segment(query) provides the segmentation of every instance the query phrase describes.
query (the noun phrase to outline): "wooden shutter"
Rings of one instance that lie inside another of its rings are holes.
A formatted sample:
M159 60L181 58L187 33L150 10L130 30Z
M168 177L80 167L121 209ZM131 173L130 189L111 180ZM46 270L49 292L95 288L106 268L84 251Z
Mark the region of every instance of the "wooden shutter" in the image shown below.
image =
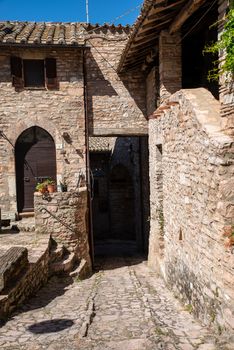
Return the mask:
M22 63L22 59L14 56L15 57L11 57L11 67L12 83L14 87L18 88L22 88L23 86L23 80Z
M45 63L46 76L46 80L47 88L50 89L56 89L57 87L57 74L56 63L56 59L54 58L46 58Z

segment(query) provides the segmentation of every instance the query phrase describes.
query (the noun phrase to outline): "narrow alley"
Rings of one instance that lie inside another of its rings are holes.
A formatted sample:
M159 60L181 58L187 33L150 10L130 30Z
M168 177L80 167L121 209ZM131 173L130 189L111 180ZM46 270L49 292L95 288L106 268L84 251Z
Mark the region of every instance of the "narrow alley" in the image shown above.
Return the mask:
M173 350L193 350L233 349L232 344L226 345L224 339L216 338L213 333L196 321L190 313L189 306L184 307L179 302L165 286L163 280L148 268L146 262L139 256L133 255L132 257L120 256L105 257L100 255L96 260L96 267L95 272L89 279L73 281L69 278L53 277L48 284L44 287L12 316L0 329L0 348L6 350L26 349L35 350L45 349L52 350L73 350L77 349L88 350L152 350L156 349Z

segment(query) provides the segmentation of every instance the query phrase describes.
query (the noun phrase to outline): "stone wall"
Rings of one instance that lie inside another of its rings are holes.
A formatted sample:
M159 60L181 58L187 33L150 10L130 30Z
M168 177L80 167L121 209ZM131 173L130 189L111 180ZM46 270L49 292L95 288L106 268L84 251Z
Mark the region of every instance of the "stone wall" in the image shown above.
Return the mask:
M177 91L182 87L182 73L181 50L181 38L180 33L176 33L171 36L167 30L160 31L159 42L159 73L160 95L160 103L161 103L172 94Z
M51 236L51 237L56 243L61 244L71 253L75 254L77 260L85 259L89 267L91 267L89 249L87 219L87 190L85 187L75 191L65 192L59 192L53 193L47 196L43 196L39 193L35 193L34 201L35 207L35 221L37 234L46 234Z
M15 162L13 148L17 139L24 130L33 126L39 126L49 132L55 141L57 170L57 183L66 181L69 190L75 188L80 176L85 174L86 163L85 158L85 131L84 96L83 92L84 84L84 70L82 49L78 48L17 48L12 46L1 49L0 60L0 128L12 144L0 137L0 145L1 154L0 163L0 203L3 217L14 217L17 211L16 198L16 187ZM125 46L128 38L129 29L119 28L94 29L92 33L84 35L87 45L91 49L86 49L85 62L87 89L87 100L90 135L144 135L148 133L145 104L145 84L142 83L143 75L139 72L130 73L120 77L117 73L116 69L121 53ZM57 70L58 90L36 89L26 89L17 90L13 87L10 66L10 56L17 56L23 59L44 59L50 57L57 58Z
M222 125L223 129L227 130L230 135L234 135L234 85L233 76L225 74L220 78L220 97L221 107ZM219 37L223 30L225 16L227 13L228 6L230 6L230 0L219 0L219 6L218 10L219 14ZM224 58L225 53L223 51L221 54L221 59Z
M155 110L156 109L158 104L159 104L159 85L158 66L157 68L156 66L152 68L148 74L146 80L146 100L147 116L151 115Z
M48 278L49 272L49 236L48 240L44 247L44 252L40 255L36 261L32 262L26 264L24 274L21 270L21 273L16 280L12 275L11 283L7 288L3 289L0 294L0 320L5 320L7 316L21 304L30 296L36 293L36 292L42 285L46 283ZM43 248L42 244L39 248Z
M233 182L234 164L234 140L222 131L219 104L207 90L201 89L180 90L173 95L154 114L154 118L149 121L151 226L150 238L149 264L162 273L168 284L194 314L205 322L215 325L222 331L226 328L230 329L234 327L233 278L233 265L234 261L233 246L227 247L228 239L224 237L226 231L234 224Z
M88 101L89 130L91 135L101 136L122 135L142 135L147 134L147 122L145 116L146 112L145 107L145 87L143 75L140 71L135 71L119 76L116 71L119 60L128 38L128 33L123 30L114 29L114 30L107 29L95 31L86 42L90 47L90 51L86 52L87 89Z
M80 172L85 173L85 121L84 114L83 81L82 53L80 49L21 49L13 48L5 49L1 48L0 59L0 130L2 130L14 146L17 139L24 130L32 126L38 126L43 128L50 133L55 142L57 166L57 179L58 185L61 180L65 179L68 185L68 189L76 188ZM34 90L26 89L18 91L12 86L12 82L10 66L10 57L15 55L24 58L32 58L43 59L49 57L53 57L57 59L57 74L59 89L50 91L45 89ZM11 214L13 216L17 212L16 203L16 188L14 152L12 146L4 139L0 137L0 204L3 216ZM62 133L68 133L68 140L62 137Z
M140 168L141 190L141 196L142 218L142 229L141 227L142 232L141 234L143 242L142 243L144 252L148 254L149 229L150 231L150 213L149 190L149 149L148 138L146 135L145 137L141 137L139 140L140 146Z

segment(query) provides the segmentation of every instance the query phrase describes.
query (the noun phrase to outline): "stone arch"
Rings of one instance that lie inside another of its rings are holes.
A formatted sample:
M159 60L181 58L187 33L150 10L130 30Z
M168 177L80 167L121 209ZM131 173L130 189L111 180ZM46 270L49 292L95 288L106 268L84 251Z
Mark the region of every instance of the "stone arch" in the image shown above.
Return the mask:
M27 211L25 212L34 211L34 194L36 185L38 182L42 182L46 179L50 178L56 182L56 160L55 143L53 137L43 128L37 126L33 126L23 131L17 139L15 145L15 169L17 197L17 204L18 212Z
M56 156L57 170L57 183L59 184L63 177L63 157L61 153L61 149L63 148L63 142L62 133L54 122L45 117L30 115L21 119L12 127L8 128L5 133L10 142L5 142L5 160L6 162L4 171L5 175L5 195L7 199L7 202L4 209L10 216L14 217L15 213L17 213L16 182L15 155L13 147L14 148L17 140L20 135L26 130L31 127L36 126L46 130L52 137L55 143Z
M45 130L51 135L54 140L55 144L61 143L62 141L62 136L61 134L54 123L50 121L43 117L39 118L35 117L31 117L20 121L15 126L15 128L11 128L8 133L8 136L13 145L15 145L18 138L23 132L31 127L37 126Z

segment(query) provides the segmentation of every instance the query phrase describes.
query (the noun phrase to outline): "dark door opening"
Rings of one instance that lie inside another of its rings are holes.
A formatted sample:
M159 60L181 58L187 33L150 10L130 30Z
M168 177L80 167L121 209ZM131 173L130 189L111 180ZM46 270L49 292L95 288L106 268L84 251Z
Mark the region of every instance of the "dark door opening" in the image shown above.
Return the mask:
M41 128L34 126L24 131L19 137L16 143L15 150L16 175L17 197L17 204L18 212L32 212L34 209L34 195L36 184L48 178L52 178L56 182L56 157L54 140L48 132Z
M94 240L97 241L98 240L109 239L110 225L109 198L109 166L110 152L104 152L102 153L90 153L90 162L92 174L92 204L93 220L92 218L93 226Z
M111 238L115 239L126 240L136 240L134 217L134 192L132 180L131 176L127 168L120 164L119 163L118 165L114 166L110 174L110 188L109 190L110 206L111 230L110 234Z
M123 165L119 164L111 168L111 152L90 152L90 163L92 174L92 217L95 255L116 255L124 250L128 255L131 251L136 250L136 238L134 222L135 221L134 204L134 193L133 184L129 172Z
M149 185L148 162L148 141L146 137L132 137L90 137L89 147L90 151L89 154L91 173L91 177L92 199L91 203L92 209L92 217L91 219L93 231L94 251L94 256L103 255L117 256L122 255L129 256L148 253L148 247L149 227L148 223L149 213Z
M218 32L217 28L218 12L217 3L211 6L211 1L207 1L203 6L190 17L184 24L181 31L182 39L182 88L193 88L204 87L210 91L216 99L219 99L219 88L218 81L209 80L208 76L210 71L214 68L214 62L218 60L218 55L213 55L204 53L204 48L217 40Z

